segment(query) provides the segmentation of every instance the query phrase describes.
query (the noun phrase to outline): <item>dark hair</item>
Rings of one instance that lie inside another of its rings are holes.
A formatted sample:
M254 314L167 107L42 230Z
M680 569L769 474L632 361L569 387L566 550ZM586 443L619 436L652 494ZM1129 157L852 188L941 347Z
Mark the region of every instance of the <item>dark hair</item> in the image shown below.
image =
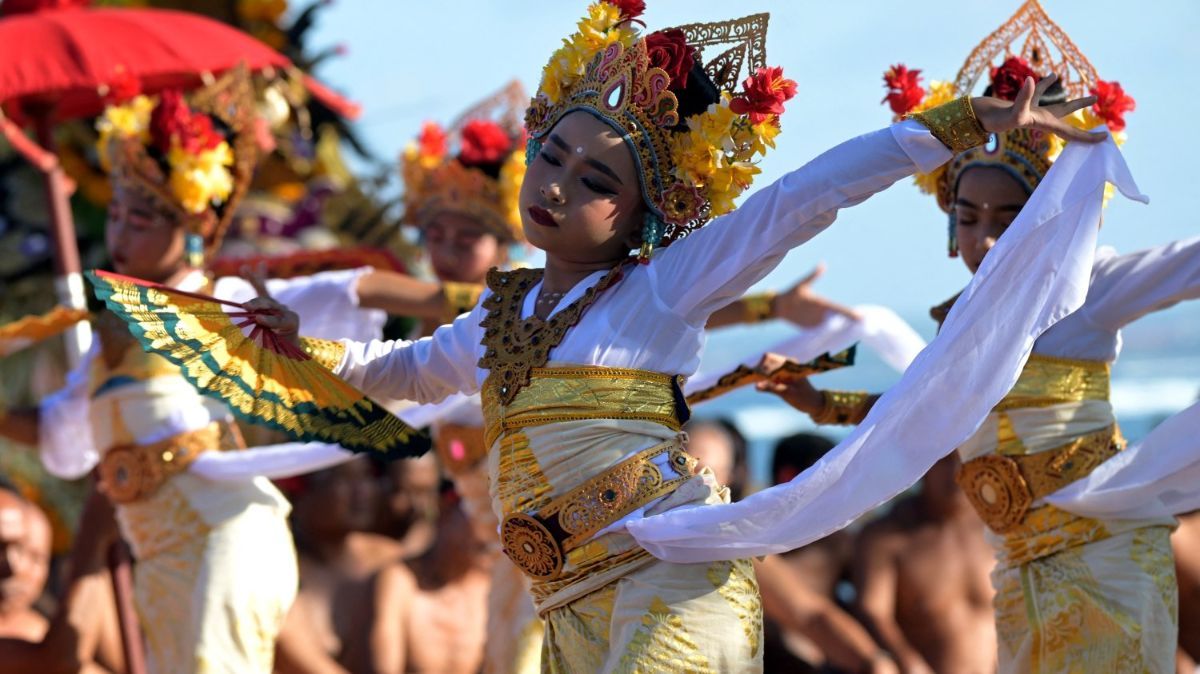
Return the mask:
M772 483L776 480L783 469L791 468L798 474L815 464L819 460L835 446L834 442L825 436L813 433L797 433L783 438L776 444L772 461L771 475Z
M674 131L687 131L687 117L706 111L709 105L720 101L720 93L716 86L706 72L699 58L697 56L688 75L688 84L684 89L674 91L678 102L677 109L680 119L680 124L673 128Z
M1039 99L1038 104L1043 106L1056 104L1065 102L1068 98L1066 89L1063 87L1061 78L1053 82L1047 89ZM982 94L985 96L993 96L993 87L989 84Z

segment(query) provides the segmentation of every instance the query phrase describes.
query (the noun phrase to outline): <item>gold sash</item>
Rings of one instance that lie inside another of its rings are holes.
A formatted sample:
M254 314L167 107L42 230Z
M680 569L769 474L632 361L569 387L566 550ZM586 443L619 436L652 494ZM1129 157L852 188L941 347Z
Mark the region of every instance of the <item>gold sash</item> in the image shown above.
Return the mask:
M214 422L205 427L173 436L158 442L140 445L120 445L111 448L104 453L98 467L102 488L114 503L125 504L141 500L153 495L169 478L182 472L203 452L224 449L239 449L244 447L240 432L232 423Z
M486 426L486 444L490 447L504 433L526 427L588 419L652 420L678 432L689 414L681 393L683 377L642 370L584 366L532 368L530 382L517 393L511 404L504 406L494 383L486 381L482 391L482 401Z
M1115 424L1069 440L1060 446L1044 451L1030 453L1014 429L1007 413L1012 410L1107 400L1110 392L1109 364L1103 362L1066 359L1033 354L1030 358L1013 388L992 412L998 416L996 452L967 461L959 470L956 479L983 520L995 533L1003 534L1015 530L1023 523L1034 502L1086 476L1099 465L1123 449L1125 443Z

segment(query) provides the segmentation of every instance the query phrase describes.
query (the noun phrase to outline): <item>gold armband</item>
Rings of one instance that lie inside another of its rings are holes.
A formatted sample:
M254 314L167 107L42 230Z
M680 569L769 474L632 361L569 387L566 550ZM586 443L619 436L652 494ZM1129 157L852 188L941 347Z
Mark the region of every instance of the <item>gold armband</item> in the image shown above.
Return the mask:
M982 126L975 114L969 97L963 96L931 109L907 116L926 126L932 134L956 155L974 147L986 144L990 135Z
M877 396L863 392L853 392L822 390L823 405L820 411L812 415L813 422L820 425L851 425L860 423L868 413Z
M442 282L443 306L442 323L452 323L459 315L472 311L476 305L482 292L482 285L452 282Z
M747 295L740 300L743 308L743 322L748 324L763 322L774 318L773 303L776 297L776 293L772 291L762 293Z
M332 371L340 364L346 349L345 345L341 342L317 338L300 337L300 345L305 354L311 357L328 370Z

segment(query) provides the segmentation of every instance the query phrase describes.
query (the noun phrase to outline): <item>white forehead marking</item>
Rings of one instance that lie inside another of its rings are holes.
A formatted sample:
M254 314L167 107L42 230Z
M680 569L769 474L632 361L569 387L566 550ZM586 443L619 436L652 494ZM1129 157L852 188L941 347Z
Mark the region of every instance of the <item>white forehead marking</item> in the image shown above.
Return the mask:
M584 152L584 148L581 146L577 146L574 151L577 155L582 155Z

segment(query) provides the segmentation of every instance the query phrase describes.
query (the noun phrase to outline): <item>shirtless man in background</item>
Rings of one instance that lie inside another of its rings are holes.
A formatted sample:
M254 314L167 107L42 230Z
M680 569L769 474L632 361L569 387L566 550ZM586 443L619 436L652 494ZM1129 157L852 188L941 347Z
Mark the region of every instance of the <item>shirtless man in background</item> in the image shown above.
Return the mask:
M953 479L960 461L953 453L937 463L923 479L921 494L901 499L889 514L868 525L859 538L857 584L861 611L885 647L895 656L905 674L926 674L948 672L959 674L985 674L996 670L997 639L991 603L993 595L989 575L994 563L992 551L984 537L984 526Z
M376 587L373 619L370 631L370 671L385 674L412 672L435 674L475 674L481 670L487 633L487 606L491 577L491 565L497 553L477 539L452 490L446 489L443 497L434 544L427 553L406 563L392 565L380 572Z
M356 652L366 648L373 576L385 567L404 558L405 548L399 541L369 531L374 525L382 496L379 480L370 461L364 456L337 466L286 482L284 486L293 502L293 528L298 554L300 588L296 600L286 620L277 644L277 670L286 674L339 671L338 667L352 670Z
M1200 671L1200 510L1179 517L1179 526L1171 537L1175 558L1179 596L1179 641L1180 651L1178 661L1180 672Z

